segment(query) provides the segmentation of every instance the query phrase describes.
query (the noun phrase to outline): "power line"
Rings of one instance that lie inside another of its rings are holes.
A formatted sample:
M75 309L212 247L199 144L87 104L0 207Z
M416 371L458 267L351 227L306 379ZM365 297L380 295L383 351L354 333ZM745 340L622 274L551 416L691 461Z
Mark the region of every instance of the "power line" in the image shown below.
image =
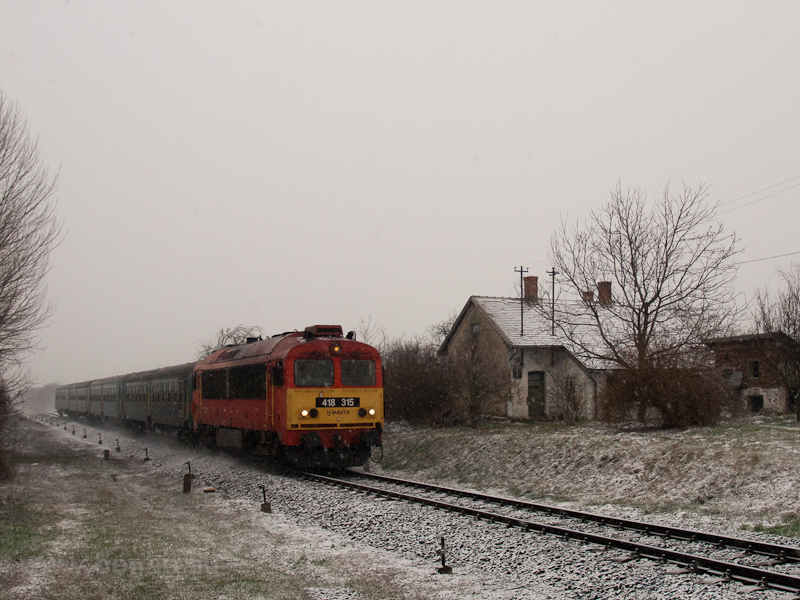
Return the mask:
M774 259L797 255L800 254L800 251L796 251L794 252L766 257L744 261L741 261L735 264L740 265L758 262L761 262ZM536 263L529 263L522 266L529 266ZM550 274L548 271L547 273L548 277ZM539 261L541 262L545 262L547 261Z
M800 182L796 184L788 187L758 199L752 201L742 205L735 207L723 212L719 213L718 216L720 216L734 211L751 205L769 198L789 190L796 187L800 186Z
M795 252L785 254L762 258L739 262L738 265L764 261L779 258L800 254L800 250Z
M721 203L717 206L724 206L786 184L796 180L800 179L799 175L761 189L738 197ZM717 216L721 216L770 198L787 191L800 186L800 182L778 191L744 204L719 213ZM739 265L758 262L800 254L800 251L786 254L739 262ZM525 263L519 268L541 266L550 263L549 259L542 260Z
M735 202L773 188L795 180L800 179L800 175L779 183L777 183L757 191L746 194L737 198L732 199L725 202L720 203L720 206L724 206L731 203Z
M530 267L531 266L540 266L549 264L549 259L542 259L542 260L527 262L529 263L523 263L522 267L526 266Z

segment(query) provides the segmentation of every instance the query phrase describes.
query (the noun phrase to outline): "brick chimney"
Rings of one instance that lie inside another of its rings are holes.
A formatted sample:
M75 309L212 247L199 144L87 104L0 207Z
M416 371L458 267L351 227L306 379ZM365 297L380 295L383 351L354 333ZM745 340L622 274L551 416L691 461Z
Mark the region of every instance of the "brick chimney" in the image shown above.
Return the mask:
M612 299L611 282L604 281L597 283L598 289L598 300L600 304L604 306L608 306L612 304Z
M524 284L524 300L532 302L538 302L538 276L528 276L523 278Z
M594 292L590 290L583 292L583 301L586 303L592 303L594 300Z

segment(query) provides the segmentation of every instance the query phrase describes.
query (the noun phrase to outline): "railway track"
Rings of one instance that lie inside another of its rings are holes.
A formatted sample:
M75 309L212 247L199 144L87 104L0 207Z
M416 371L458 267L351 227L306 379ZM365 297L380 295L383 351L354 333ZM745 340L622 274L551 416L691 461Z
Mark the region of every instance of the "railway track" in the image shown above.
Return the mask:
M616 558L617 562L645 559L671 564L677 567L666 572L674 574L694 572L703 575L705 583L736 581L746 584L744 592L771 588L788 592L787 598L800 598L800 548L796 547L608 516L505 498L401 479L351 471L345 477L333 477L303 472L304 478L328 485L343 487L384 498L425 505L522 530L557 536L565 540L625 551L627 555ZM372 485L360 482L367 479ZM354 475L361 481L353 481Z

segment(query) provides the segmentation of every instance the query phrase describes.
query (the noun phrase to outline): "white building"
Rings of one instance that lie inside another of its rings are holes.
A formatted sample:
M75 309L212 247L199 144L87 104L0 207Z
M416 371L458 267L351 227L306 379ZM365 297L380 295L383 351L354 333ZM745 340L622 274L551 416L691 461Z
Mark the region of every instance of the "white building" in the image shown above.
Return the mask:
M552 322L550 307L539 303L536 293L536 277L528 277L526 281L526 299L498 297L472 296L459 315L439 351L442 355L454 355L466 348L480 348L504 359L511 382L508 398L498 397L491 412L514 418L563 419L572 420L597 418L597 394L604 384L610 365L586 358L580 358ZM587 335L593 335L587 327Z

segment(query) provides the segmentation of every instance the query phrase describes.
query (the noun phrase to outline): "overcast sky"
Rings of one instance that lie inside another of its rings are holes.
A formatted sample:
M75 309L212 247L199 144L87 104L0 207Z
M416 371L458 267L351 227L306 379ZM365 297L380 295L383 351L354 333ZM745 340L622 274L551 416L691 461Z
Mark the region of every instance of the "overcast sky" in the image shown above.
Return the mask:
M352 329L369 316L392 336L417 334L462 308L470 295L514 295L519 264L544 281L550 235L565 215L574 220L605 202L617 181L658 196L666 186L709 184L711 198L725 203L719 218L742 238L742 262L797 252L800 208L800 2L607 2L390 2L0 1L0 88L24 112L46 165L59 173L58 212L66 230L63 242L53 253L47 288L57 310L40 336L42 349L29 363L43 382L70 382L191 361L200 342L222 327L252 323L272 334L321 322ZM799 255L742 264L738 289L749 296Z

